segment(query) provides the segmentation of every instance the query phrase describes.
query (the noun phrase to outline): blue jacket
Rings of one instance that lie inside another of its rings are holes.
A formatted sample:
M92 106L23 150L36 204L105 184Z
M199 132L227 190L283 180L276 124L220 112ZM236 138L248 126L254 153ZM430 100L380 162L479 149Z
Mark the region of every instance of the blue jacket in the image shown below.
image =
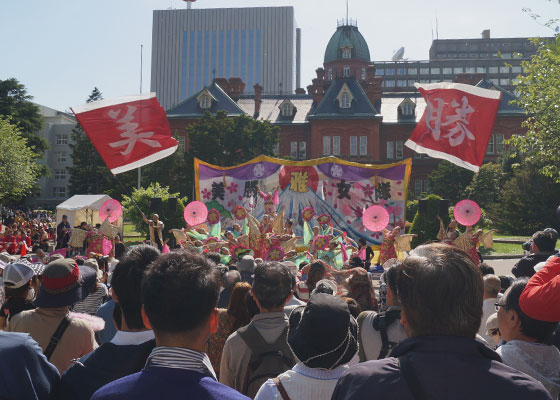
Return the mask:
M539 400L550 399L550 396L542 384L529 376L503 364L498 354L480 342L467 338L447 336L425 336L407 339L394 348L390 358L362 363L352 367L341 376L333 394L332 400L351 399L369 399L374 400L387 399L414 400L412 393L403 377L396 357L407 356L412 370L427 398L431 400L445 399L464 400L494 400L498 399L519 400Z
M139 400L187 399L200 400L248 400L248 398L233 389L218 382L206 375L195 371L180 369L149 366L142 371L118 380L103 387L94 394L91 400L128 400L132 399Z
M50 399L54 388L59 383L60 377L57 368L48 362L37 342L33 340L28 333L13 333L0 331L0 398L4 400L19 400Z
M72 366L63 374L61 383L57 391L56 400L89 400L98 389L107 384L128 375L141 371L145 365L148 357L155 346L155 340L151 340L139 345L116 345L112 343L106 343L101 346L88 355L83 364L77 363Z
M96 312L96 316L102 318L105 322L104 329L97 333L100 340L100 344L110 342L117 332L114 323L113 318L113 314L115 306L115 303L113 299L111 299L100 306Z

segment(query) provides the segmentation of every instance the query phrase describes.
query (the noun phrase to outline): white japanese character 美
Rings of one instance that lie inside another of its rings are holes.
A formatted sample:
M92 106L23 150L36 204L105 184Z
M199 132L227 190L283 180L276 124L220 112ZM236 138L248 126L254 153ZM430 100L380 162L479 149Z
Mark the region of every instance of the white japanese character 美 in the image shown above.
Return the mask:
M114 148L116 147L127 146L121 153L123 155L127 155L131 153L137 141L139 141L151 147L163 147L157 140L148 139L154 135L154 132L139 132L138 125L140 124L132 122L134 119L134 114L137 108L127 104L127 111L125 115L117 121L122 124L117 128L124 131L120 135L124 140L111 143L108 145ZM120 110L110 110L108 114L111 119L117 119L120 113Z

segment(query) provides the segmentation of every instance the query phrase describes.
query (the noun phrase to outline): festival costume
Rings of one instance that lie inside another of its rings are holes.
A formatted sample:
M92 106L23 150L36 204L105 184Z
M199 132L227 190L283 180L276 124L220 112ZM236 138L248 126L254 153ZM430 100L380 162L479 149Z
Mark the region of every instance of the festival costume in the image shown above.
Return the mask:
M162 232L164 228L164 224L163 222L158 220L157 225L158 230L154 226L154 222L153 220L148 223L149 227L150 243L152 246L156 247L161 251L163 247L163 245ZM157 236L155 232L155 231L157 230Z
M397 255L395 247L395 240L398 235L396 235L386 229L384 233L384 238L381 246L379 259L378 264L382 265L388 260L393 258L397 258Z

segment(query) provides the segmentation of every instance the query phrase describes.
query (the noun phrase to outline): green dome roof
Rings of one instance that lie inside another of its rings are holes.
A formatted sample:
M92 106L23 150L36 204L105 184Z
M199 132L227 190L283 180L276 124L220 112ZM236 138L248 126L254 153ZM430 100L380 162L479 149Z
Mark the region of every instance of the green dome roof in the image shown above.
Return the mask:
M331 38L328 44L325 52L324 63L333 62L333 61L342 60L342 48L347 46L352 48L352 55L351 59L367 61L367 62L371 61L368 45L356 26L348 25L343 25L338 27L336 31Z

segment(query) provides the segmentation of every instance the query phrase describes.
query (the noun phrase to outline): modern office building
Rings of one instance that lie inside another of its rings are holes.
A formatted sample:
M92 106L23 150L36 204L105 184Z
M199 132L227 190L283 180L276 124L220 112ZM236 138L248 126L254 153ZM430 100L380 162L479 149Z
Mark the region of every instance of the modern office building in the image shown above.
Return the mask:
M414 82L424 83L449 82L454 81L456 76L463 73L472 74L481 74L495 84L513 92L515 79L522 73L521 62L529 59L535 54L536 48L527 38L490 38L490 30L485 30L480 39L439 39L432 42L429 54L429 60L415 61L408 60L390 61L375 61L376 74L383 77L383 85L384 91L391 91L414 90Z
M190 9L156 10L153 15L151 89L157 96L164 109L169 109L212 83L214 78L240 78L246 86L245 93L253 93L253 86L257 83L263 87L265 93L293 93L299 81L299 47L301 42L300 31L296 27L293 7L256 7L254 8Z
M76 125L76 119L72 115L41 105L37 104L40 112L44 120L44 127L40 134L47 142L49 146L43 157L38 163L47 166L50 176L40 178L38 184L40 188L40 194L36 197L29 197L26 202L31 205L45 207L53 207L60 203L69 197L68 190L69 173L67 168L72 166L71 150L70 145L72 142L71 132Z

